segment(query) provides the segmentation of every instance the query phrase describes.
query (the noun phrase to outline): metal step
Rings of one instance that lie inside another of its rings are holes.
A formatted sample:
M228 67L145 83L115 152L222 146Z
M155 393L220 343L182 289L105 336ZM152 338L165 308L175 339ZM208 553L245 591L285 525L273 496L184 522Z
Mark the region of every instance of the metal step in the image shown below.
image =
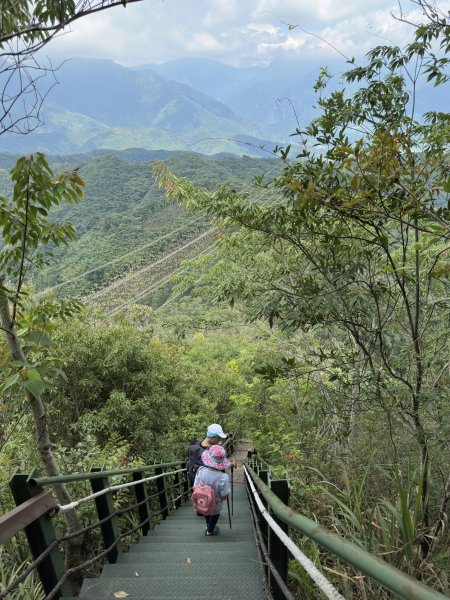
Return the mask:
M206 537L205 535L201 541L191 542L187 544L179 541L166 544L160 542L152 544L139 543L130 547L129 554L135 553L162 552L181 552L191 554L205 551L209 552L223 545L217 542L221 539L220 535L216 537ZM251 554L256 553L256 548L255 543L251 540L246 541L238 541L232 542L232 553L238 552L239 550L243 550Z
M182 598L189 597L193 600L195 599L202 600L206 597L227 597L237 600L242 598L255 600L266 597L261 578L257 576L240 578L238 572L227 577L217 576L211 571L206 576L200 577L184 576L168 578L162 577L144 578L138 577L125 579L108 577L97 579L85 579L79 598L114 598L117 593L121 591L127 593L126 600L133 600L138 597L147 599L156 597L167 598Z
M214 566L210 562L207 568L202 561L177 564L164 563L130 564L106 564L103 568L102 577L123 578L134 578L138 577L147 578L162 577L166 578L177 577L205 577L210 571L214 571L214 576L229 577L245 577L262 576L261 568L258 563L252 562L228 563L225 557L220 561L216 562Z
M190 518L190 516L184 519L170 519L156 526L151 532L169 529L179 529L183 527L188 527L193 528L206 526L206 521L204 517L202 518L194 516ZM252 528L252 522L249 518L236 520L231 517L231 525L236 524L238 528L247 527ZM230 521L227 514L220 514L219 523L226 523L228 528Z
M171 512L168 517L160 522L164 522L181 516L193 515L194 516L196 515L195 511L192 505L190 507L181 509ZM250 514L250 511L247 504L240 506L235 504L233 508L233 516L239 517L240 516L244 517ZM221 514L228 513L227 507L225 504L222 509ZM230 515L231 513L231 505L230 507Z
M169 515L170 514L175 514L186 510L193 509L193 506L191 501L189 501L189 502L185 504L177 509L170 511ZM234 498L233 504L234 508L239 507L248 507L248 503L247 499ZM231 499L229 500L230 506L232 505ZM224 501L224 505L227 505L226 501Z
M201 521L199 520L192 523L185 521L179 521L176 523L165 523L164 525L160 525L148 533L145 537L153 537L158 533L164 533L167 535L176 535L177 533L188 532L205 531L206 527L206 521ZM244 531L251 535L253 530L252 524L247 522L237 523L235 521L231 521L231 531L235 530L238 531ZM230 526L227 520L220 519L219 524L220 529L225 529L230 532Z
M151 532L146 537L147 540L168 537L180 536L180 540L182 538L191 539L200 535L205 535L206 527L206 523L200 527L188 527L174 528L170 527ZM219 522L220 531L220 535L226 535L230 534L234 537L239 536L246 537L249 539L253 539L253 529L248 527L233 527L230 531L228 524L222 523Z
M139 542L141 545L162 544L170 544L183 543L188 544L192 542L200 542L204 541L204 543L216 542L222 544L248 541L252 541L253 537L247 532L240 533L232 530L220 530L220 535L216 536L205 536L205 530L203 529L196 534L192 533L173 535L160 535L148 536L144 538Z
M200 521L203 517L203 515L199 516L192 508L190 511L185 511L181 513L174 514L166 519L159 522L156 526L166 523L176 522L182 520L194 521L196 520ZM233 514L230 513L232 519L238 519L242 521L250 521L251 519L249 510L242 511L238 511L235 509ZM221 518L228 518L228 512L226 509L221 511Z
M239 563L245 560L249 560L253 562L259 562L253 556L253 552L249 552L248 548L241 550L235 550L235 545L233 545L233 552L230 554L228 547L215 545L214 548L206 548L202 551L190 552L189 547L177 552L165 551L153 552L155 551L143 552L121 553L118 557L116 564L148 564L163 563L175 565L187 564L189 558L190 564L197 564L212 565L219 561L224 561L228 563Z

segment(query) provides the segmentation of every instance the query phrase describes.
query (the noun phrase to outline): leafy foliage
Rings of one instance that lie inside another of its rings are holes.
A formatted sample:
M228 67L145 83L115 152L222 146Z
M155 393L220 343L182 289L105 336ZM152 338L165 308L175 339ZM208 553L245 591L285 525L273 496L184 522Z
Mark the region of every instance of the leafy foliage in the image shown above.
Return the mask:
M20 158L11 172L13 188L10 200L0 196L0 223L2 234L2 248L0 252L2 319L5 333L13 338L17 335L23 342L25 352L19 356L5 356L2 361L1 372L2 379L1 388L3 392L21 381L25 389L38 397L46 387L44 377L50 369L55 367L52 355L52 342L48 336L49 320L55 317L69 317L80 309L78 302L64 302L60 304L45 302L26 310L24 300L27 296L23 283L31 269L40 269L51 260L52 255L48 248L49 244L56 247L67 242L75 236L75 228L71 222L60 223L49 220L50 210L62 202L77 203L83 194L84 182L75 171L62 173L55 177L42 153Z
M448 378L448 296L448 249L450 218L447 189L449 166L449 114L430 112L419 119L415 113L415 88L422 76L439 85L446 85L446 57L436 57L431 41L438 37L445 52L448 44L447 18L434 27L417 30L416 39L404 48L382 46L369 51L366 65L358 66L351 60L350 70L343 75L343 89L326 94L328 74L324 71L318 83L320 115L305 128L296 130L303 149L266 188L278 194L278 201L266 204L225 186L214 194L174 175L161 163L154 171L169 198L177 198L183 206L210 217L219 230L214 270L203 276L204 294L241 306L251 323L263 318L275 332L285 331L284 354L257 368L258 375L268 384L266 394L254 399L237 395L235 409L241 416L254 406L253 436L262 443L267 456L296 468L292 457L305 455L328 467L335 485L348 484L348 511L340 499L334 498L341 508L338 518L347 532L357 524L358 486L378 478L361 473L374 445L373 460L388 467L379 477L384 492L372 490L381 499L376 518L381 536L392 530L390 551L406 561L411 572L435 578L430 567L433 547L444 559L442 530L442 505L448 505L448 473L442 479L432 474L443 461L448 472L448 403L445 391ZM397 472L407 467L407 455L416 454L419 474L406 481ZM370 515L366 498L364 522L372 523ZM380 553L386 540L380 537L374 543ZM354 537L372 543L360 529ZM191 268L190 281L195 280L195 267Z

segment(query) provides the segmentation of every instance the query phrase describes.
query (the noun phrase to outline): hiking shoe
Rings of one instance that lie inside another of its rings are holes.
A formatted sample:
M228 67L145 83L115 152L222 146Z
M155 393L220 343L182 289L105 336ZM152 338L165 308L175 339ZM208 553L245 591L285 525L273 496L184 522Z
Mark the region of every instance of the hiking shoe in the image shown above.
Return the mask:
M216 526L211 534L207 529L205 532L205 536L218 536L220 531L218 526Z

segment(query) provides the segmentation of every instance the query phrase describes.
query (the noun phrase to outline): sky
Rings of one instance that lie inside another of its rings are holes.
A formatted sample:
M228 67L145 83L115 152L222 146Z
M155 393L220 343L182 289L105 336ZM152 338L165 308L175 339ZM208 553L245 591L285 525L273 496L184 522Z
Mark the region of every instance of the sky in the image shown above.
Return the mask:
M47 47L46 51L50 56L61 58L84 57L110 59L126 66L162 62L187 57L211 58L236 67L264 66L277 59L314 58L336 58L341 54L348 58L361 56L373 46L388 43L403 44L411 38L412 28L394 19L392 14L400 15L400 6L410 20L417 20L417 7L411 0L144 0L140 2L114 8L89 16L74 23L71 32L67 31ZM439 0L439 6L447 11L450 7L450 0Z

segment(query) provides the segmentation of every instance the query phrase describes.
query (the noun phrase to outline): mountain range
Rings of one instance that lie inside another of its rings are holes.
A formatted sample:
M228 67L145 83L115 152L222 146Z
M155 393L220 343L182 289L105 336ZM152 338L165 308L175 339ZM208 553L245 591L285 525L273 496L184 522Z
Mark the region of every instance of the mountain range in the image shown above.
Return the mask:
M28 135L4 134L0 136L0 150L17 153L41 150L51 154L89 152L98 149L112 149L143 148L151 150L188 150L206 154L229 153L268 156L276 143L287 143L290 134L299 124L304 127L314 116L316 98L313 89L321 64L310 61L279 60L264 67L236 68L209 59L187 58L159 64L149 64L128 68L108 60L90 59L75 59L64 62L56 72L58 83L49 92L42 113L44 125ZM434 108L447 111L447 89L435 88L433 92ZM419 88L417 105L420 110L429 110L430 94ZM327 61L331 72L338 73L349 67L342 61Z

